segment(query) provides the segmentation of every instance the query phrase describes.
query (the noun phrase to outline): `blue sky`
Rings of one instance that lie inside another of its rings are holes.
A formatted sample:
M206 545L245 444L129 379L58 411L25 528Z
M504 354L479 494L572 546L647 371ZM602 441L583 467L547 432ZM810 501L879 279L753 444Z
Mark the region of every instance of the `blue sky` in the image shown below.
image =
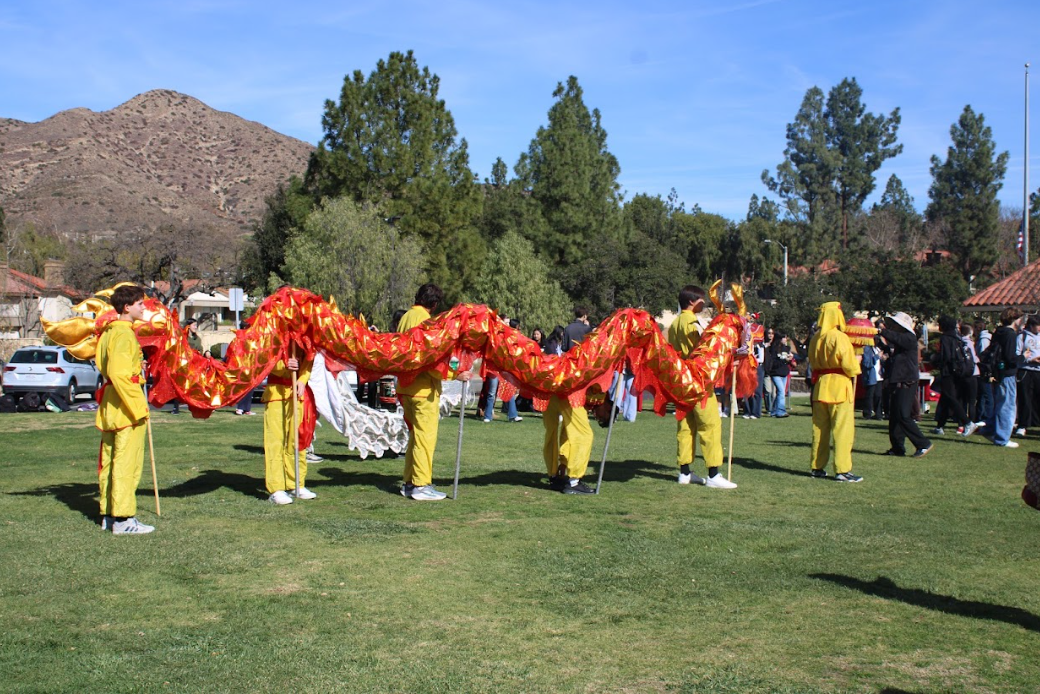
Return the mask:
M854 2L806 0L523 2L506 5L464 0L377 2L268 2L264 0L5 0L0 6L0 116L35 122L74 106L106 111L144 91L169 88L314 144L320 139L323 100L337 98L344 77L359 69L366 75L393 50L413 49L419 62L441 77L441 92L470 148L471 168L483 179L499 155L512 167L546 117L556 84L575 74L585 91L586 104L601 111L610 149L618 157L626 199L640 193L667 195L674 186L682 202L733 218L743 218L750 194L767 194L759 175L782 161L786 124L792 120L807 89L815 85L826 91L846 77L858 78L868 110L878 113L901 107L903 153L878 171L876 198L892 172L901 178L921 210L927 203L930 155L945 157L950 127L967 104L984 114L999 148L1011 153L1001 201L1019 209L1022 205L1024 62L1040 75L1040 2L937 0ZM1040 187L1038 146L1031 147L1031 191ZM1034 112L1040 111L1040 90L1032 77ZM1040 141L1033 116L1033 142Z

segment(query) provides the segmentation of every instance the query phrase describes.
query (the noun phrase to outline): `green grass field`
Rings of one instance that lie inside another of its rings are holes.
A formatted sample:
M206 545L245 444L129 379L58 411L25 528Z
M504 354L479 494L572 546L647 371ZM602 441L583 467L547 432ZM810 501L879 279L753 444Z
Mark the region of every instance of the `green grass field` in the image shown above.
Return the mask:
M807 400L797 398L788 420L737 420L733 492L675 484L674 420L644 412L636 423L616 424L601 495L570 497L545 489L538 416L517 424L467 422L459 500L431 503L407 502L397 492L403 459L360 460L328 425L319 431L317 451L326 461L311 466L308 484L319 499L275 508L263 493L262 417L243 418L222 410L205 422L156 412L153 422L163 515L156 519L147 460L138 496L140 520L158 527L149 537L114 537L97 526L96 452L99 438L90 413L4 415L0 446L0 620L0 690L8 692L253 691L286 692L1030 692L1040 689L1039 515L1019 501L1027 452L1040 450L1040 440L1029 438L1015 451L947 434L923 460L881 457L888 445L886 422L859 423L854 456L858 486L808 477L810 426ZM457 420L442 421L435 474L437 484L450 492ZM590 479L598 469L606 432L597 428Z

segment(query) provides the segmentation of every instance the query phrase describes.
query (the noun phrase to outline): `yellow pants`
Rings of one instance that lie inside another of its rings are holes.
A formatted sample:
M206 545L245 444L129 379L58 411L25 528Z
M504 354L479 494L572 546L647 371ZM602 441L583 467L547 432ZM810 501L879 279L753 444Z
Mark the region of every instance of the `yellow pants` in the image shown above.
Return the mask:
M435 392L427 397L402 395L400 399L403 407L405 420L410 432L410 436L405 458L403 481L418 487L432 484L433 458L437 440L439 421L439 393Z
M543 445L543 456L548 473L553 478L563 469L568 477L577 479L583 477L587 469L592 447L593 433L589 423L587 410L583 407L572 408L565 399L552 396L543 415L543 426L545 430ZM559 433L559 419L562 414L563 421L563 432ZM561 437L557 454L557 436Z
M276 400L265 403L264 426L265 478L267 491L272 494L278 491L295 491L296 484L295 473L295 434L293 430L292 400ZM307 469L306 455L299 455L300 471L300 487L304 486ZM302 404L298 410L298 417L302 417Z
M827 467L830 450L830 441L832 434L834 441L834 466L836 475L852 471L852 449L854 441L854 402L835 404L812 402L812 431L811 468L822 470Z
M141 477L144 457L144 446L146 435L146 421L142 421L135 425L115 431L102 432L99 460L99 473L100 511L102 515L121 517L132 517L136 515L136 491Z
M719 467L723 464L722 435L722 423L716 396L710 395L703 405L696 405L677 425L677 462L679 466L692 464L695 455L694 444L694 431L696 434L706 468Z

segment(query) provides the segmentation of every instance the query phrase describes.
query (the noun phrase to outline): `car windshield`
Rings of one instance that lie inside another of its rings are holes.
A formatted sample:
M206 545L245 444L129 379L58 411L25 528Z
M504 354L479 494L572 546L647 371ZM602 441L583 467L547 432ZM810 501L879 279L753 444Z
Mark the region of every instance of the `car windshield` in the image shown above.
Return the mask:
M58 354L56 351L37 350L18 350L11 356L10 363L16 364L20 363L25 364L57 364Z

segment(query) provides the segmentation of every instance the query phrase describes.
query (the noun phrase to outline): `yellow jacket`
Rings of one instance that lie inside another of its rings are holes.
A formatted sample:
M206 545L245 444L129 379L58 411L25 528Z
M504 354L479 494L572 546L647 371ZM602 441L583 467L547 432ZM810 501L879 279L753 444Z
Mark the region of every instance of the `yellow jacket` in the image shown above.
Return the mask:
M103 431L115 431L135 424L149 417L149 408L142 389L143 379L141 374L143 355L130 321L116 320L107 325L99 339L96 354L96 363L101 373L107 380L96 417L96 427Z
M860 374L860 365L851 342L844 332L845 320L839 302L828 302L821 306L818 320L819 330L810 341L808 352L809 363L815 380L815 400L822 403L833 404L853 402L855 396L852 378Z
M684 359L689 357L700 341L701 331L696 315L692 310L684 309L673 321L668 330L668 340L671 345Z
M292 388L291 382L293 373L288 369L284 360L279 360L268 376L268 383L264 390L262 397L262 402L282 401L290 399ZM313 362L298 358L299 364L299 369L297 373L297 382L305 384L308 380ZM274 383L275 378L283 383Z
M398 394L421 398L428 398L435 394L439 396L442 389L442 380L440 374L434 371L428 371L419 374L414 381L406 386L398 386L397 390ZM424 306L415 305L402 316L397 327L397 332L405 332L421 324L430 318L430 314Z

